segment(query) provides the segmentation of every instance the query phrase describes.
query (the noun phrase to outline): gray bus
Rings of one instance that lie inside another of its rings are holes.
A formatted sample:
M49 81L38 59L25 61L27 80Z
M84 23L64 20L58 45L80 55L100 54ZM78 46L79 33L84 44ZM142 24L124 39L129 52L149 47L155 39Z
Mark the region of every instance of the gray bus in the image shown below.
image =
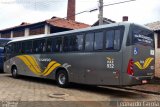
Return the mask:
M24 75L57 80L56 81L60 87L64 87L68 86L70 82L76 83L94 85L115 85L120 86L141 84L149 82L154 76L155 66L155 52L154 37L153 32L146 28L146 27L131 23L115 23L113 24L103 25L95 27L91 27L82 29L74 30L52 34L46 35L41 35L18 39L12 41L7 44L5 48L5 55L4 72L10 72L14 78L20 75Z

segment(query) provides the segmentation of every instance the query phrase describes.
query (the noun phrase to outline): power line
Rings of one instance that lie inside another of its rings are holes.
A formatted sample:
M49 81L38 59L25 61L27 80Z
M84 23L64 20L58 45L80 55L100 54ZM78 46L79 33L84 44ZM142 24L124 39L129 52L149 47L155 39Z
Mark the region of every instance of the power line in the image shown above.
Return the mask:
M127 0L129 1L125 1L113 3L109 4L103 5L103 7L107 6L118 5L116 4L121 4L129 2L135 1L137 0ZM91 12L99 10L97 9L99 8L94 8L96 9L93 9L89 11L86 12Z
M127 0L129 1L125 1L113 3L104 5L102 6L110 6L114 5L121 4L129 2L135 1L137 0ZM98 10L98 8L93 8L95 9L81 11L81 12L76 13L75 16L86 12L93 12ZM62 19L56 19L58 20L54 20L53 22L55 22L61 20ZM63 17L65 18L61 18L64 19L68 18L67 17Z

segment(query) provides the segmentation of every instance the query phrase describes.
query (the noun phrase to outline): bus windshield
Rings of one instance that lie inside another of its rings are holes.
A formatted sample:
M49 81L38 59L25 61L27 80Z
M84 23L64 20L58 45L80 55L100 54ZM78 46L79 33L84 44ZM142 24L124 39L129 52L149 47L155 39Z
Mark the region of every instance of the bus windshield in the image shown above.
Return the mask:
M4 47L10 40L0 40L0 47Z
M134 25L132 28L132 42L133 46L135 44L142 44L142 45L154 47L154 36L153 32L150 31L141 27L137 26Z

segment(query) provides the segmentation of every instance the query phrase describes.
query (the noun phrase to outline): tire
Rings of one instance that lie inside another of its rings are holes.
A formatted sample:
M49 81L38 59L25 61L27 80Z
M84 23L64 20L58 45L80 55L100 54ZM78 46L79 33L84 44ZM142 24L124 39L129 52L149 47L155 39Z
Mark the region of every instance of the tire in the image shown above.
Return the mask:
M12 70L11 74L12 72L12 77L14 78L18 78L18 71L16 67L14 67L13 66Z
M62 70L58 71L58 72L56 76L56 79L58 86L64 88L68 87L69 83L68 79L68 75L66 71L65 70Z

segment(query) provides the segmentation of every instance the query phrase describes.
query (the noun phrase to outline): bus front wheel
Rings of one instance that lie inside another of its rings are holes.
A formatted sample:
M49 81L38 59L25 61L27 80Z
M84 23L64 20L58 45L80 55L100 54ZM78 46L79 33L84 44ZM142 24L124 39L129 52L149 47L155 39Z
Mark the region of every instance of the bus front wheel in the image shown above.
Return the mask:
M67 72L65 70L62 70L58 71L58 72L56 76L56 80L59 86L63 88L67 87L69 85L68 76Z
M12 77L15 78L19 77L18 76L18 72L16 67L13 67L12 70L11 74L12 72Z

